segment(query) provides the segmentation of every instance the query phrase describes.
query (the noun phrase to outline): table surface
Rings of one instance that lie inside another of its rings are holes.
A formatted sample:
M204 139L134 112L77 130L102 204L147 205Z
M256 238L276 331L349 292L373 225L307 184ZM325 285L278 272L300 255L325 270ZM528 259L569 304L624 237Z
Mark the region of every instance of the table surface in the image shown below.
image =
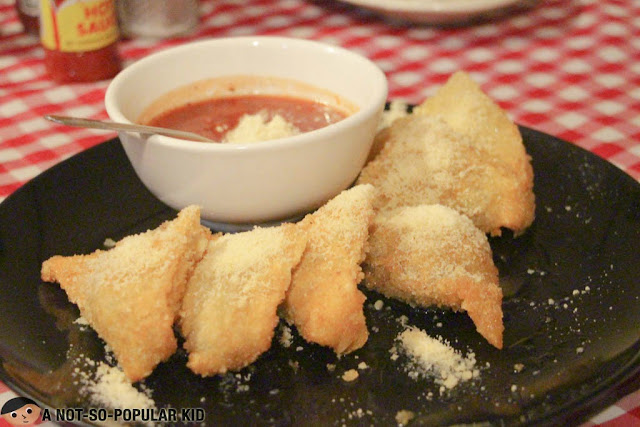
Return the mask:
M288 0L202 0L200 24L194 33L185 37L161 40L128 39L120 41L120 50L125 66L156 51L197 39L246 35L277 35L316 40L348 48L375 61L386 74L389 84L389 98L417 104L429 96L455 71L462 69L470 73L486 93L500 104L517 123L554 135L596 153L636 179L640 179L640 2L624 0L558 0L540 1L504 14L461 25L442 27L407 23L338 1ZM23 34L11 0L0 0L0 202L32 178L53 165L85 149L115 136L108 132L64 127L43 120L44 113L107 119L102 99L109 81L84 84L57 84L49 80L43 65L43 53L37 38ZM639 389L585 422L585 426L602 425L615 426L640 425L640 393ZM0 404L15 395L4 384L0 383Z

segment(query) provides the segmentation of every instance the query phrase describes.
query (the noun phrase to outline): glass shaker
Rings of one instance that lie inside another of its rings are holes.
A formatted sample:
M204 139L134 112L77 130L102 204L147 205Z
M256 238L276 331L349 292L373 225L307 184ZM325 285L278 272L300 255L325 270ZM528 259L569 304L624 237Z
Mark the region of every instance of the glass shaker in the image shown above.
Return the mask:
M196 30L199 20L199 0L117 0L117 6L120 29L123 36L131 38L137 37L148 38L167 38L186 35Z

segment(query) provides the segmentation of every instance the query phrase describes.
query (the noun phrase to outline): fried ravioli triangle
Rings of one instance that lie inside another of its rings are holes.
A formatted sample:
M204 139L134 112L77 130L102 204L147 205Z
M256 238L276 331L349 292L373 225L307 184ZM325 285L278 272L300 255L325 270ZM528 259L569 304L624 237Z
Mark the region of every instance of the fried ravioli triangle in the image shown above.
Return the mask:
M42 279L51 282L58 282L67 294L70 301L78 305L81 314L112 349L127 378L133 382L140 380L149 375L157 364L171 356L177 348L173 325L180 307L187 280L195 265L203 255L210 231L200 225L200 209L194 205L182 210L174 220L165 222L157 228L140 234L124 237L109 251L98 250L88 255L54 256L43 263L41 273Z
M498 271L493 262L491 249L485 234L474 226L468 218L452 209L441 205L421 205L401 208L378 215L374 221L370 237L370 249L364 265L366 286L387 296L423 307L434 305L466 311L476 326L478 332L497 348L502 348L504 327L502 319L502 291L499 286Z
M413 110L413 114L425 114L440 117L456 131L472 139L477 146L485 150L509 167L523 180L532 181L533 172L529 157L526 152L518 127L499 106L490 97L485 94L477 83L465 71L458 71L451 75L445 84L439 88L435 94L427 99Z
M441 118L454 130L472 140L473 144L511 171L510 179L514 181L514 185L523 195L506 218L505 225L517 233L521 232L533 222L535 211L535 199L533 191L533 170L518 127L508 116L504 110L482 91L479 85L464 71L458 71L450 76L446 83L432 96L414 109L414 114L425 114Z
M375 196L375 188L370 185L359 185L342 192L312 214L306 216L299 225L307 230L309 241L301 261L294 271L292 281L282 311L286 319L297 327L298 331L307 341L330 347L338 354L348 353L363 346L369 337L363 310L364 294L356 287L364 277L360 265L364 260L367 248L368 230L374 216L372 202Z
M277 307L283 300L291 282L291 271L298 263L306 246L307 235L294 224L284 224L277 227L259 228L236 234L217 234L211 237L205 256L196 268L188 284L180 313L179 326L185 341L184 348L190 353L187 366L195 373L205 376L241 369L256 360L259 356L270 348L275 328L278 323Z
M423 204L440 204L448 206L468 216L482 232L500 235L502 226L518 232L523 230L533 221L533 196L530 186L515 178L513 170L502 161L477 145L474 141L450 127L446 122L437 116L414 114L396 120L387 131L388 138L379 154L364 167L358 180L358 184L371 183L381 192L376 201L376 208L382 211L405 206L415 206Z

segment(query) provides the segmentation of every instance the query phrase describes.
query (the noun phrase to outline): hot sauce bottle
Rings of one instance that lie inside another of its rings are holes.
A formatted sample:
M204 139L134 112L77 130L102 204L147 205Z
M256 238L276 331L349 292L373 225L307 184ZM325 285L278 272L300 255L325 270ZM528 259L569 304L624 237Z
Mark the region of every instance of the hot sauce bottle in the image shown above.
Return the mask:
M121 67L121 63L117 48L119 33L114 0L40 0L40 29L41 40L45 53L44 64L51 78L59 82L86 82L107 79L117 74Z

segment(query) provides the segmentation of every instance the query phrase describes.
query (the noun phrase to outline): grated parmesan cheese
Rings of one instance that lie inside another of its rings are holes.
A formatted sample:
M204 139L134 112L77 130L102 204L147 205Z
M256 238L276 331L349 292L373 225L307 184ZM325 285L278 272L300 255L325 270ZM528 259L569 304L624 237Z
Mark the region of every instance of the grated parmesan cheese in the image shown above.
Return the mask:
M229 143L250 143L288 137L301 133L299 129L279 115L274 115L270 121L265 111L260 113L242 116L237 126L225 134L224 142Z
M76 324L82 326L87 326L91 325L89 323L84 317L80 316L73 322Z
M415 418L415 416L414 412L407 410L401 410L396 413L395 419L399 426L404 426L408 425L411 420Z
M87 394L89 398L94 404L98 404L111 409L121 408L138 409L156 409L155 403L150 396L151 391L148 389L141 391L134 387L120 368L110 366L103 362L99 362L94 379L86 377L82 378L83 384L83 392Z
M293 337L292 332L290 327L286 325L282 325L281 329L280 342L283 347L288 348L290 347L293 341Z
M359 375L358 371L354 369L351 369L347 371L342 375L342 379L346 382L350 382L356 380L359 376Z
M469 353L465 358L447 342L441 338L432 338L419 328L409 327L398 335L399 346L391 350L396 353L398 349L410 358L407 370L410 377L416 379L420 377L434 377L436 383L441 386L440 392L454 388L460 383L479 377L479 370L475 368L476 361L474 353Z

